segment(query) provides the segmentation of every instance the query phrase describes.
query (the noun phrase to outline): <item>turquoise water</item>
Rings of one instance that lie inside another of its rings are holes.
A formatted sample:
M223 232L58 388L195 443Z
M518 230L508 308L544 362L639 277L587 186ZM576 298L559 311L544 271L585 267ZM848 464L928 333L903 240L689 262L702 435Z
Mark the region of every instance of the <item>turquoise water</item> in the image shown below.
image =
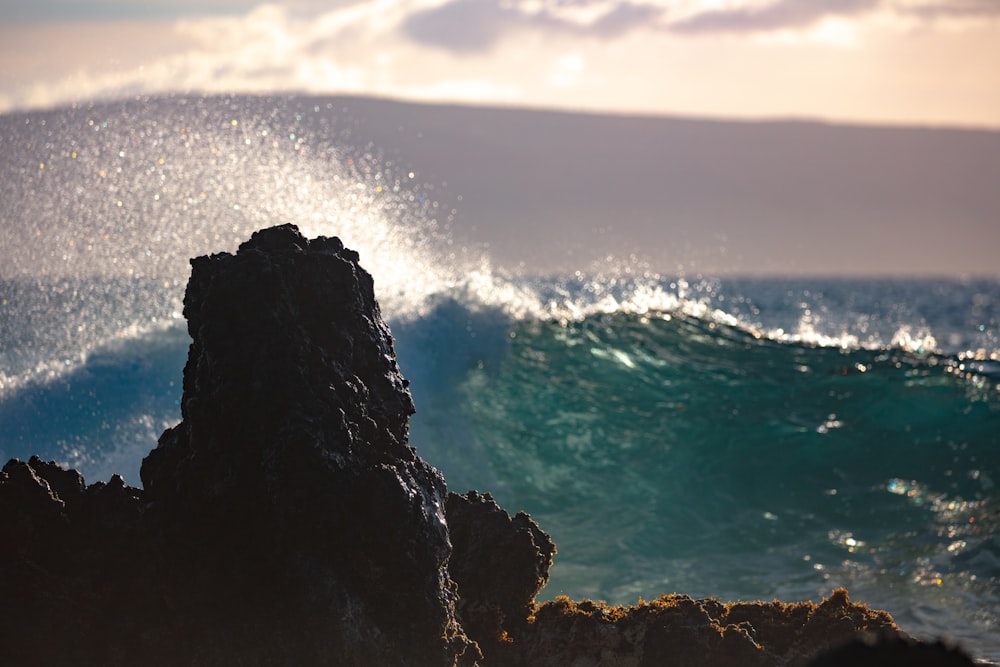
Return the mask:
M560 548L543 599L560 594L626 603L668 591L733 599L816 599L845 584L855 598L891 610L905 629L922 636L950 635L996 660L1000 570L1000 363L985 354L887 346L826 346L774 337L713 310L690 315L690 304L674 310L593 312L574 319L513 315L495 306L447 300L392 323L402 370L410 380L418 412L411 421L411 442L423 457L442 470L452 490L490 490L507 509L529 511ZM118 471L136 485L139 464L162 430L179 419L180 374L189 341L181 323L174 323L97 347L65 371L6 390L0 399L1 458L37 454L75 466L92 482ZM830 282L824 292L809 291L817 303L840 293L891 289L878 281ZM1000 299L1000 285L951 283L951 304L970 294ZM796 281L758 281L757 289L795 291Z
M259 226L294 220L309 234L339 234L371 272L418 410L411 423L411 445L444 473L451 490L488 489L508 511L526 510L551 534L559 549L543 599L562 594L628 603L669 591L730 599L817 599L844 584L855 598L890 610L905 629L920 636L956 638L980 656L1000 662L1000 282L993 280L736 279L640 273L623 264L602 273L524 277L491 270L488 254L461 254L450 243L438 194L369 152L340 148L335 113L326 136L303 135L290 101L266 116L248 101L175 101L101 110L80 109L0 117L0 216L0 458L37 454L79 468L90 483L119 472L136 485L140 460L179 417L180 380L189 340L179 313L190 255L231 249Z
M413 385L418 409L411 432L418 451L444 471L452 489L490 488L504 507L527 510L550 533L560 549L544 598L564 593L626 603L671 591L730 599L815 599L844 584L855 597L890 609L907 630L929 636L945 633L976 645L982 655L997 656L1000 499L996 485L1000 467L1000 363L900 347L823 346L768 338L755 329L675 312L613 312L571 321L517 321L500 337L489 317L466 312L467 347L450 337L441 347L413 348L408 327L397 327L403 372L413 357L425 356ZM878 282L833 283L825 293L884 289ZM788 289L793 281L757 284ZM434 378L429 389L420 381L426 371ZM464 321L451 305L448 318ZM466 351L464 373L455 368Z

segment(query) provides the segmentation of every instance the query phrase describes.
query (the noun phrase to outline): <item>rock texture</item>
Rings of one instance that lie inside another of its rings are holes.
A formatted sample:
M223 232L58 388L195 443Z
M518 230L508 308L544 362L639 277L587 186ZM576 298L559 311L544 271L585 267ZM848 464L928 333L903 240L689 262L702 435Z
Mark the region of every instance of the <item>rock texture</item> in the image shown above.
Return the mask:
M503 663L513 665L594 667L601 665L620 667L651 667L661 665L688 665L701 667L774 666L804 667L816 654L854 639L861 632L900 633L889 614L849 601L846 590L839 589L820 603L747 602L725 603L713 599L696 600L684 595L665 595L656 600L627 607L584 601L576 603L564 597L541 605L513 641L518 647L518 659ZM567 655L573 655L572 663L564 661Z
M194 259L184 307L192 342L184 375L181 423L164 433L141 467L144 490L127 488L120 478L87 488L78 474L38 460L9 462L0 483L0 522L5 528L3 573L17 579L14 597L4 594L0 631L24 641L7 643L14 664L64 664L82 659L105 664L473 665L480 653L463 632L456 614L457 590L446 569L452 551L445 519L446 486L442 477L406 444L412 399L396 364L392 340L375 301L371 277L338 239L306 239L291 225L259 231L235 253Z
M205 593L185 602L184 615L198 614L221 596L229 601L213 623L227 625L247 643L272 633L275 626L290 634L308 628L305 639L315 650L312 660L344 659L352 664L390 664L394 655L419 656L419 664L451 665L471 647L455 617L455 588L445 567L451 551L444 514L446 490L443 478L407 445L408 420L414 405L395 361L392 340L375 301L371 276L358 265L358 256L336 239L305 240L292 225L258 232L236 252L194 259L184 309L193 341L185 369L181 424L164 434L141 468L147 516L165 527L157 537L165 546L184 543L198 565L180 573L185 581L208 577L201 588Z
M11 459L0 473L0 608L0 665L98 664L125 664L148 628L143 626L149 605L142 601L144 591L153 584L144 570L147 555L137 538L141 515L140 490L126 486L120 476L88 486L77 472L66 470L33 456L27 463Z
M184 309L193 342L185 370L181 423L165 432L142 465L143 490L126 486L121 477L86 486L81 475L37 458L7 462L0 477L0 665L229 665L444 666L804 665L821 650L851 640L862 630L902 636L888 615L851 602L842 589L821 603L724 603L675 595L625 608L563 598L536 606L534 599L547 580L556 545L525 513L511 517L486 493L448 494L442 475L418 457L407 442L412 400L396 364L393 343L374 297L372 279L336 238L305 239L293 225L259 231L235 253L194 259Z
M518 662L522 646L513 642L514 637L522 634L534 609L534 598L547 581L555 546L547 535L523 511L511 519L508 513L497 505L489 493L484 495L471 491L464 495L449 494L447 505L447 518L454 549L449 571L460 589L459 610L463 626L494 665Z

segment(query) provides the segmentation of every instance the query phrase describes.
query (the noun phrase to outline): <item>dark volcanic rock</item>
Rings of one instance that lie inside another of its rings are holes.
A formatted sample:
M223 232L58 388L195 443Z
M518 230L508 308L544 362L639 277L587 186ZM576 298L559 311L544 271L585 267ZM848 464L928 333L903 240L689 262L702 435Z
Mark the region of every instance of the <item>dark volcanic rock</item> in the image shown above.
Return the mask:
M821 603L744 602L724 603L713 599L697 600L685 595L665 595L653 601L625 607L589 601L573 602L564 596L538 606L527 624L519 629L512 642L514 649L508 651L509 658L499 664L521 667L601 666L628 667L649 667L668 665L697 667L772 666L804 667L817 652L853 639L860 632L883 632L894 636L900 633L889 614L849 601L845 590L839 589Z
M854 639L821 655L809 663L809 667L883 667L889 665L904 665L908 667L972 667L976 663L958 647L950 647L939 641L932 643L922 643L909 638L892 635L875 634Z
M0 618L0 665L94 664L121 664L139 630L140 619L134 614L136 593L142 590L142 552L135 537L141 514L138 489L127 487L117 474L109 484L99 483L86 488L80 474L60 468L57 464L32 457L27 463L14 459L7 463L0 474Z
M276 636L295 647L308 646L301 659L328 663L452 665L470 646L454 616L455 593L446 568L450 547L444 515L446 488L441 474L418 458L406 441L412 400L395 361L392 340L374 297L372 280L338 239L305 240L292 225L259 231L234 254L195 258L183 308L193 341L184 373L183 422L164 434L141 468L148 521L162 531L155 539L198 557L177 567L183 582L196 582L200 593L185 601L184 617L219 607L210 623L236 641L269 650Z
M120 477L85 488L79 474L39 460L9 462L0 479L0 525L6 533L0 563L7 584L0 607L1 664L59 663L249 665L471 665L479 653L457 622L455 586L446 569L451 550L445 518L446 483L406 442L412 399L396 365L391 337L375 301L371 277L338 239L304 239L292 225L259 231L234 254L195 258L184 308L193 341L185 369L181 424L165 432L142 466L143 491L126 487Z
M489 493L483 495L471 490L465 495L449 494L447 502L447 519L454 550L449 572L459 588L459 616L467 633L494 662L502 662L509 658L512 637L520 631L533 611L535 597L547 581L555 546L547 535L525 513L520 512L512 520L507 512L497 505Z

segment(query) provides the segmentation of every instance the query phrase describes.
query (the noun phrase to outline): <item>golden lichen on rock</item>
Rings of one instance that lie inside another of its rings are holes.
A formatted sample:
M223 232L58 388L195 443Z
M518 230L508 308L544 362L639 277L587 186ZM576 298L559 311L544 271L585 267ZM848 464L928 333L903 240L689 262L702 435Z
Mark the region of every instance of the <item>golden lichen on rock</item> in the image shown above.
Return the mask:
M727 665L804 665L821 650L852 640L860 633L901 634L889 614L850 601L845 589L837 589L823 602L721 602L716 599L698 600L686 595L673 594L627 606L589 600L574 602L564 595L535 606L525 623L520 625L500 653L485 653L485 665L553 667L557 665L635 667L658 665L698 665L707 667Z

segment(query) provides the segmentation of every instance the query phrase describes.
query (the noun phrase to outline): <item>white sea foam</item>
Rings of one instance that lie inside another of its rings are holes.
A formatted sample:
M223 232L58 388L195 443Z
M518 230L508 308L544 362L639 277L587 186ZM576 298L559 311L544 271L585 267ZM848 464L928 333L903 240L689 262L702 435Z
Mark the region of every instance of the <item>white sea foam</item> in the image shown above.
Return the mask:
M804 293L798 306L778 300L767 306L752 303L752 289L738 295L710 278L660 276L636 258L613 259L567 276L521 276L492 268L488 248L460 245L449 229L456 214L438 183L426 182L416 166L401 164L352 138L350 124L327 105L281 100L165 99L149 104L135 103L2 117L4 159L0 165L0 195L9 203L0 226L0 278L38 283L37 304L3 302L2 363L0 367L0 396L32 382L51 380L86 363L90 353L117 340L141 337L177 319L190 256L232 250L258 228L292 221L308 236L337 236L360 254L362 265L372 273L384 316L397 322L424 317L442 300L455 299L471 309L492 309L511 319L570 322L613 313L666 317L681 315L736 328L760 339L846 349L892 347L918 353L983 348L992 355L998 348L989 294L971 306L984 311L981 336L941 331L909 312L858 312L848 317L842 306L825 304L817 294ZM51 284L72 284L73 293L55 299ZM141 291L121 288L123 279L145 286Z

